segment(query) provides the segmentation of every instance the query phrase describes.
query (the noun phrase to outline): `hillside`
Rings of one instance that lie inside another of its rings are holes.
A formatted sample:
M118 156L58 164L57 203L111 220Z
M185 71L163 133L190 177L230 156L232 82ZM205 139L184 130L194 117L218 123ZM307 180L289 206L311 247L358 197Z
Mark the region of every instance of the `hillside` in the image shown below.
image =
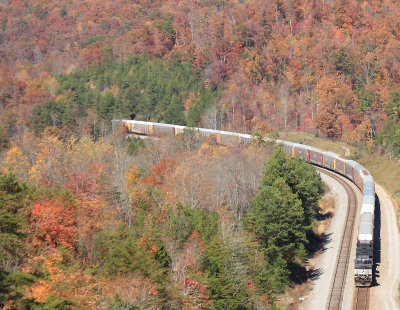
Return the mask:
M3 61L1 68L1 108L13 108L25 122L34 104L44 104L48 99L57 99L60 92L59 83L50 77L54 74L64 74L87 68L93 63L120 62L127 61L130 55L150 55L156 59L171 60L190 65L198 76L198 87L220 89L221 95L207 101L216 103L223 128L249 133L258 126L272 130L298 130L316 132L331 138L342 138L349 142L359 141L366 143L375 138L397 155L399 149L393 142L399 135L391 124L383 131L387 117L398 116L399 96L392 92L398 89L400 80L398 63L399 11L397 2L363 1L322 1L276 1L272 2L254 1L113 1L26 1L2 1L0 5L1 35L0 53ZM187 115L191 103L190 93L186 92L182 109ZM122 85L113 85L115 94ZM398 128L399 119L395 117L394 126Z
M400 151L400 13L398 1L361 1L157 0L1 0L0 6L0 307L11 309L278 309L285 306L280 298L290 286L307 281L309 276L303 264L321 242L315 233L316 219L321 217L318 202L324 192L320 177L302 161L292 160L280 150L257 139L249 146L218 145L213 139L202 139L189 130L174 138L138 139L120 128L111 129L111 118L125 118L221 129L251 134L290 137L299 142L350 150L355 158L368 153L363 161L379 172L378 179L395 180L383 174L397 170ZM376 159L388 154L382 162Z

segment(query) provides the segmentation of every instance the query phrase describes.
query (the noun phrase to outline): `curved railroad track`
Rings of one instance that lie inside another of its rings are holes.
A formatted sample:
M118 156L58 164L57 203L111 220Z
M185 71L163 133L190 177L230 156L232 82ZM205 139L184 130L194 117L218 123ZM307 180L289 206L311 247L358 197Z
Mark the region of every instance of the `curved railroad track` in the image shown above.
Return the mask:
M339 255L336 261L335 272L334 278L332 284L328 298L326 309L333 310L337 310L342 309L342 305L345 286L352 245L353 233L357 211L357 197L353 188L338 175L328 170L316 167L317 170L333 178L342 184L349 198L347 212L345 228L340 241ZM361 309L366 310L368 305L368 300L369 288L357 288L354 304L354 309Z

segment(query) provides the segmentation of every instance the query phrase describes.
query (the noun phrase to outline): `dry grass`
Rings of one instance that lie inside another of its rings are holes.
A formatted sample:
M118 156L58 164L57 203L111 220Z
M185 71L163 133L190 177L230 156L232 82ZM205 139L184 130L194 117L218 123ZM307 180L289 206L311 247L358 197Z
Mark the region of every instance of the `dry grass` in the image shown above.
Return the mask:
M335 211L335 201L331 194L329 193L329 194L324 196L319 202L320 212L321 219L315 222L314 233L320 236L325 233L328 228L329 228L331 221L331 217L334 215ZM328 191L325 192L328 193Z
M376 182L380 184L386 188L390 193L397 204L397 206L400 206L400 163L396 163L385 156L369 155L370 156L365 156L358 160L358 162L365 166L370 172L374 178Z

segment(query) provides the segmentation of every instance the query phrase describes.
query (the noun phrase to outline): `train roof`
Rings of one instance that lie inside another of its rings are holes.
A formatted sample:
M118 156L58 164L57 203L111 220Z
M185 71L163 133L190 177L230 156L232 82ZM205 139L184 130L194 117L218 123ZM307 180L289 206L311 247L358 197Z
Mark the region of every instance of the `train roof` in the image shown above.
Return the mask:
M198 130L202 132L210 133L214 133L216 134L220 133L220 131L211 129L207 129L199 128Z
M251 135L247 134L240 134L238 135L242 138L246 138L250 139L253 137Z
M309 150L313 147L303 144L299 143L295 143L294 146L296 148L300 148L304 149Z
M316 147L311 146L310 149L310 150L318 152L322 154L323 154L324 151L323 150Z
M374 208L375 210L374 204L367 203L363 203L362 206L360 214L366 213L370 213L374 214Z
M345 156L338 154L336 154L336 158L343 161L346 161L347 162L351 160Z
M323 151L323 155L325 156L329 156L334 158L339 154L329 151Z

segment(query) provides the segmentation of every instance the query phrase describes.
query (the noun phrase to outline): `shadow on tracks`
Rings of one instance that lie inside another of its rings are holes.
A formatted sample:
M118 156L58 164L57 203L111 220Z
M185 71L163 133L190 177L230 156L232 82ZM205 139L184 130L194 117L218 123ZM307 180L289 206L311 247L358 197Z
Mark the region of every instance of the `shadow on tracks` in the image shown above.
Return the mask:
M311 268L307 270L306 266L295 263L293 263L288 265L290 272L290 280L295 284L301 284L310 280L315 280L319 278L323 273L323 269L319 268L315 269ZM311 257L318 252L322 253L326 251L329 247L328 246L332 241L331 237L332 233L318 235L313 232L308 232L307 237L310 242L306 247L309 257Z
M373 272L373 277L372 286L378 286L380 285L378 281L379 276L379 269L378 271L381 261L381 241L380 237L381 225L381 218L380 201L378 196L376 194L375 199L375 208L374 229L374 246L373 253L374 257Z

